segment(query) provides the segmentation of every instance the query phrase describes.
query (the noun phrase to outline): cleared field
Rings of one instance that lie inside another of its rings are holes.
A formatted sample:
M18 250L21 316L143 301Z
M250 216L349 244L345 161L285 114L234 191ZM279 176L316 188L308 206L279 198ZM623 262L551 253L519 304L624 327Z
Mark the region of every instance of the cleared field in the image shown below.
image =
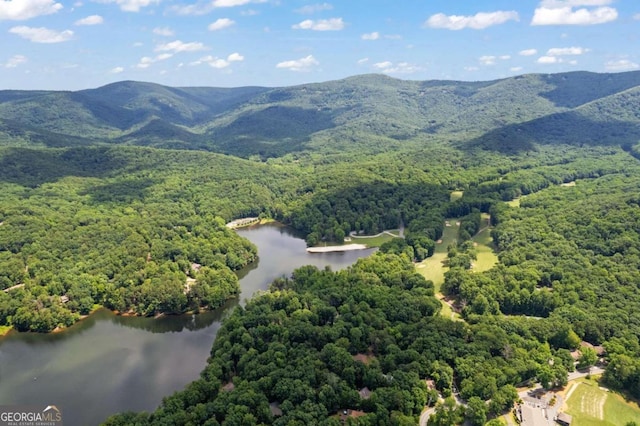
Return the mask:
M520 207L520 198L516 198L510 201L506 202L506 204L512 207Z
M572 415L574 425L585 426L614 426L623 425L628 422L635 421L637 422L640 418L640 408L636 402L626 402L621 395L601 388L596 380L580 379L572 383L573 388L567 392L566 410L568 414Z
M482 230L472 238L472 241L477 244L475 248L477 252L477 260L474 262L473 271L480 272L486 271L490 269L498 262L498 258L495 252L495 245L493 244L493 240L491 236L490 218L488 214L482 214L483 226Z
M365 244L369 247L378 247L384 243L398 237L391 235L386 232L378 235L369 237L367 236L350 236L350 242L353 243ZM387 232L389 232L395 235L399 235L397 230L392 230ZM345 237L345 243L347 243L347 239Z
M450 201L452 202L462 198L464 192L462 191L452 191L450 195Z
M452 226L446 227L445 226L442 238L439 243L436 244L434 255L417 265L419 273L423 275L426 279L434 282L436 294L440 292L440 288L444 280L444 273L449 269L445 267L443 263L447 258L447 246L456 242L459 227L456 223L456 219L448 219L447 222Z

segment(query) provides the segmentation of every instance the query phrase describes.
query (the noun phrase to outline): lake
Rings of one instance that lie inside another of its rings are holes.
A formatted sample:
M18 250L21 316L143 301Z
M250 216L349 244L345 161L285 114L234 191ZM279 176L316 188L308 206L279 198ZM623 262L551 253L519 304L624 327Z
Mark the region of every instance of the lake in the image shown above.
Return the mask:
M156 408L164 396L170 395L198 377L205 364L222 319L235 307L260 290L266 290L273 279L289 275L297 267L309 264L338 270L353 264L358 258L370 255L373 250L366 250L336 253L307 253L304 241L287 228L277 224L238 229L239 234L251 240L258 248L259 261L238 272L242 294L218 310L197 315L169 316L156 319L117 316L106 310L102 310L61 333L51 334L13 333L0 341L0 405L20 404L37 405L55 405L62 410L65 426L84 426L98 424L111 414L124 411L150 411Z

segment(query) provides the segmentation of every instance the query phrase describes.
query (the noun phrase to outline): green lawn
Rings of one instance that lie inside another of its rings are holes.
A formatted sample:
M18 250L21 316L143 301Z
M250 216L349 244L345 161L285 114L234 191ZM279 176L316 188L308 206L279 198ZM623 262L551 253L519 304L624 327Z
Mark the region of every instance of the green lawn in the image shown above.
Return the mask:
M498 259L495 253L495 248L491 234L492 229L489 225L489 214L482 214L483 221L482 230L472 238L472 241L477 244L475 248L477 252L477 259L474 263L473 271L482 272L490 269L497 263Z
M450 201L452 202L462 198L463 194L463 191L452 191L450 195Z
M580 379L572 383L575 383L576 388L572 390L566 402L567 411L573 418L572 424L580 426L617 426L640 419L640 408L636 402L627 402L621 395L614 392L607 391L599 387L599 383L594 379L589 380L585 379Z
M448 268L447 268L442 264L447 258L447 246L456 242L459 226L456 225L456 219L447 219L447 222L452 226L446 227L445 226L442 238L440 243L436 244L434 255L417 265L418 271L421 274L427 279L434 282L436 293L439 293L441 285L444 281L444 274Z
M506 202L506 204L512 207L520 207L520 198L516 198L510 201Z
M365 244L370 247L378 247L384 243L393 239L394 238L398 238L385 233L382 234L374 237L359 236L361 237L355 236L350 236L351 241L347 241L345 240L345 244L353 243L358 244ZM399 231L397 230L391 230L390 233L397 235Z

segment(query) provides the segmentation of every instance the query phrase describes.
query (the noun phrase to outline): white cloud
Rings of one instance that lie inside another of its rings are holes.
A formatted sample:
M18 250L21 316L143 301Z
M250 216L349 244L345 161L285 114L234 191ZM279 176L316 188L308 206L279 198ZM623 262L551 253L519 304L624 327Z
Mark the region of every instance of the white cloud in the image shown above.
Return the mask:
M491 55L484 55L486 56L481 56L479 59L480 63L484 65L494 65L496 60L496 57Z
M311 54L303 58L295 60L284 61L277 64L276 68L288 69L292 71L302 72L306 72L311 70L315 66L319 65L319 62Z
M541 7L557 8L569 6L569 7L590 6L604 6L613 3L613 0L543 0L539 3Z
M208 30L211 31L216 31L224 29L233 26L236 22L228 18L219 18L208 26Z
M519 21L519 14L515 11L498 11L494 12L481 12L471 16L447 15L440 13L433 15L426 21L424 25L433 28L456 30L460 30L465 28L478 29L484 29L491 26L502 24L510 20Z
M385 61L373 64L373 67L385 74L409 74L414 73L421 70L422 68L408 62L404 62L394 63L390 61Z
M389 68L393 66L393 63L390 61L383 61L385 62L380 62L373 64L373 67L379 69L385 69Z
M547 51L547 56L555 56L576 55L581 55L586 53L590 51L590 49L579 47L569 47L567 48L552 48Z
M226 59L220 58L210 55L203 57L196 61L189 64L193 66L203 64L207 64L213 68L220 69L226 68L230 66L234 62L240 62L244 60L244 56L236 52L229 55Z
M113 67L109 72L113 74L118 74L123 72L124 70L124 68L122 67Z
M239 13L243 16L254 16L259 14L260 12L256 10L250 9L248 10L244 10Z
M521 50L519 53L519 55L524 56L532 56L537 54L537 50L535 49L524 49L526 50Z
M239 62L244 60L244 56L236 52L231 54L227 57L227 60L230 62Z
M640 65L627 59L619 59L621 60L609 61L605 63L605 68L607 71L611 71L615 72L624 71L636 70L640 68Z
M470 72L474 72L479 70L479 68L474 66L467 66L469 67L464 67L464 70Z
M26 56L22 55L13 55L4 65L5 68L15 68L20 65L26 63L28 60Z
M636 13L638 14L633 15L633 19L636 20L640 20L640 13Z
M98 2L103 3L114 3L118 5L122 11L133 12L139 12L141 8L146 7L152 4L156 4L160 2L160 0L98 0Z
M618 16L618 11L614 8L604 6L591 9L585 8L574 9L574 6L594 6L611 3L603 1L577 1L559 2L556 1L552 2L543 2L541 7L536 8L530 25L590 25L607 23L616 20Z
M136 66L138 68L143 69L147 68L154 62L155 62L153 58L149 57L143 57Z
M299 23L292 26L293 29L311 30L320 31L334 31L341 30L345 27L342 18L329 18L331 19L311 20L305 20Z
M18 26L10 29L9 32L36 43L56 43L68 41L72 39L74 33L70 30L61 31L57 31L41 27L37 28L24 26Z
M241 6L253 2L250 0L213 0L212 5L215 7L232 7ZM264 1L260 1L258 2L262 2Z
M179 40L176 40L171 42L157 45L155 51L159 52L166 51L177 53L182 52L190 52L204 50L207 48L203 43L197 42L190 42L186 43Z
M199 59L198 63L205 63L212 67L213 68L220 69L228 67L230 65L229 62L223 59L219 58L210 55Z
M173 30L168 27L157 27L153 29L153 33L160 36L171 36L175 35L175 34L174 30Z
M217 8L226 8L246 5L252 3L264 3L269 0L222 0L204 1L200 0L194 4L186 5L177 5L170 8L179 15L203 15L208 13ZM256 14L257 12L253 11L249 11L249 14Z
M361 35L362 40L376 40L380 38L380 36L379 32L374 32L370 33L366 33Z
M136 66L136 68L145 69L143 68L147 68L153 63L161 61L166 60L174 56L172 53L162 53L153 58L151 57L146 56L142 58Z
M75 25L80 26L89 26L102 24L104 22L103 18L99 15L90 15L75 22Z
M175 14L183 16L195 16L204 15L210 13L214 8L211 3L204 3L198 2L198 3L186 5L175 5L170 7L170 10L174 12Z
M5 20L25 20L44 15L54 14L63 8L62 4L56 3L52 0L0 0L0 21Z
M363 58L359 60L356 62L361 65L369 61L369 58Z
M321 3L323 4L318 4L308 5L295 10L296 13L303 14L312 14L323 11L332 10L333 8L332 4L326 3Z
M516 67L511 67L510 70L512 72L521 72L523 69L523 67L518 66Z
M503 55L499 56L491 55L485 55L478 58L479 62L483 65L487 66L495 64L497 60L507 60L511 59L511 55Z
M562 62L562 58L556 57L558 56L543 56L539 58L538 58L537 62L541 64L553 64L557 63Z
M217 8L224 8L241 6L253 3L264 3L269 0L220 0L206 1L200 0L195 3L186 5L175 5L170 7L170 10L179 15L202 15L210 13L213 10ZM247 11L242 14L253 15L259 13L255 11Z

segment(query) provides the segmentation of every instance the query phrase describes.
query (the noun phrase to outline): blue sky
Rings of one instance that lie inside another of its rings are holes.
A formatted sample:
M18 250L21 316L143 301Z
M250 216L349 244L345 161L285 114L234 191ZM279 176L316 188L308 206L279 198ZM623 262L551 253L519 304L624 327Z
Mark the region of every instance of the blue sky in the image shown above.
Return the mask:
M600 72L618 72L640 69L640 0L340 0L314 1L294 0L87 0L71 1L41 0L0 0L0 89L42 89L73 90L96 87L120 80L148 81L173 86L200 86L233 87L250 85L283 86L338 79L358 74L383 73L398 78L414 80L446 79L463 80L489 80L527 73L550 73L580 70Z

